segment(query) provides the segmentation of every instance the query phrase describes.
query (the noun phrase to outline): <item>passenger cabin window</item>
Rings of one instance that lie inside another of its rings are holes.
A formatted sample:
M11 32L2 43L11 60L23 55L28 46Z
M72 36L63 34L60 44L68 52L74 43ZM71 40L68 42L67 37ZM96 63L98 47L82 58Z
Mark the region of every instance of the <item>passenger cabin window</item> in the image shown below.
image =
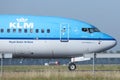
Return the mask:
M30 29L30 33L33 33L33 29Z
M39 29L36 29L36 33L39 33Z
M22 31L22 29L18 29L18 32L21 33Z
M0 32L3 33L4 31L4 29L0 29Z
M13 29L14 34L16 31L16 29Z
M47 33L50 33L50 29L47 29Z
M41 29L41 33L44 33L44 29Z
M24 33L27 33L27 29L24 29Z
M10 33L10 29L7 29L7 33Z

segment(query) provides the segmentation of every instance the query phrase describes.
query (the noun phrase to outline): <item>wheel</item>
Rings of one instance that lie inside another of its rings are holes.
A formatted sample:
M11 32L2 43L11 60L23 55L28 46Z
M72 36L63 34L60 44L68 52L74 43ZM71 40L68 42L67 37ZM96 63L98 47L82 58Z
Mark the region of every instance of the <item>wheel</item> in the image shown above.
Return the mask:
M74 71L76 69L76 65L74 63L70 63L68 67L68 68L70 71Z

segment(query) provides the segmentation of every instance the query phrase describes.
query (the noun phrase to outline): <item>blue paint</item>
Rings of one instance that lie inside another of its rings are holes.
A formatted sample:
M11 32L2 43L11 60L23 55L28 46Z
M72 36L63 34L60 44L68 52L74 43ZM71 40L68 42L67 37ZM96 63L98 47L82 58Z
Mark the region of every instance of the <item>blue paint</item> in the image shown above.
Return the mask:
M0 29L4 29L4 33L0 32L0 39L20 39L20 40L24 39L35 40L33 39L46 40L58 40L62 39L75 40L116 40L110 36L99 31L97 32L93 32L91 33L82 31L82 28L93 29L98 29L90 24L77 20L64 18L58 17L54 17L34 16L18 15L0 15ZM39 33L36 33L36 29L39 29ZM8 34L7 29L10 29L10 31ZM27 31L25 34L24 29L27 29ZM34 30L33 31L31 34L30 29ZM42 28L44 31L44 33L41 32ZM16 29L15 33L14 31L13 33L13 29ZM23 32L19 32L19 29L23 30L21 31ZM48 33L47 31L49 28L50 32Z

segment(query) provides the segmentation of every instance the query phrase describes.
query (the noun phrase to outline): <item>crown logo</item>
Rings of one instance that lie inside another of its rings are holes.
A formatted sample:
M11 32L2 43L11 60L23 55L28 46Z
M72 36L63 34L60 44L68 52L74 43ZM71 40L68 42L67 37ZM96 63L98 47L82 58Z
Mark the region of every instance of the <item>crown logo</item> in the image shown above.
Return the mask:
M17 20L16 18L17 22L25 22L29 19L21 18L17 18Z

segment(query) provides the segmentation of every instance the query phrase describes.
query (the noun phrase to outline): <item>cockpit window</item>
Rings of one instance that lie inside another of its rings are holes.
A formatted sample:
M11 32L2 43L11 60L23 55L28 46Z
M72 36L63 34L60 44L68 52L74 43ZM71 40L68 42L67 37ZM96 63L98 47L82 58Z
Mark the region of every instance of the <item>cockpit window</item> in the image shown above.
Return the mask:
M96 28L92 28L94 29L94 32L100 32L100 30Z
M82 31L85 32L92 33L96 32L100 32L101 31L96 28L82 28Z
M82 28L83 33L84 32L87 32L87 28Z

